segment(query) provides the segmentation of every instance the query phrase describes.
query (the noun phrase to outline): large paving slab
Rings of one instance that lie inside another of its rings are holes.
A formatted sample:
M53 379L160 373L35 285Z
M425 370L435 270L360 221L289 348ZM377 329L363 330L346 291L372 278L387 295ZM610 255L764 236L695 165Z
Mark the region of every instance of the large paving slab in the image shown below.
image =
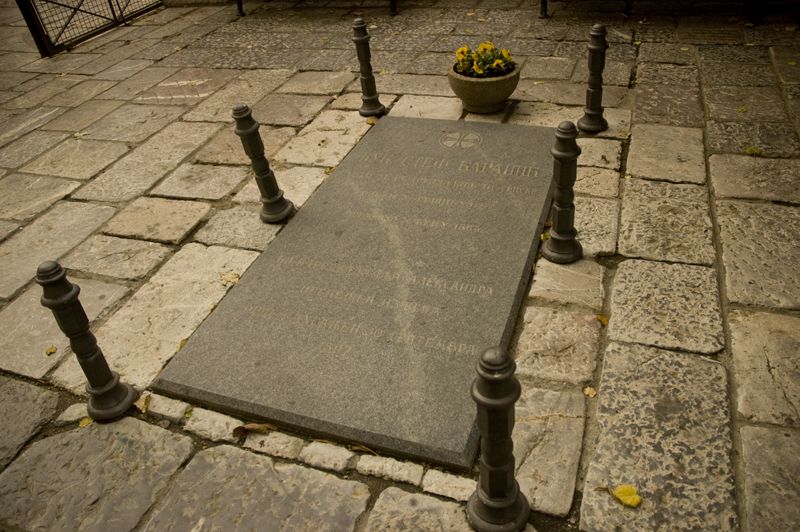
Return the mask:
M654 85L638 85L635 90L636 102L633 114L633 118L636 123L661 124L672 126L691 127L703 127L703 110L700 100L700 92L698 87L686 86Z
M29 134L17 140L0 150L0 167L9 168L17 168L43 152L49 149L68 136L66 133L59 132L39 131L34 131Z
M581 530L652 530L669 529L680 523L681 528L703 530L737 530L733 469L731 461L732 449L725 368L719 364L701 357L647 347L611 343L606 350L597 411L598 441L591 457L585 482L581 510ZM614 488L622 484L634 485L642 498L641 505L634 510L623 506L604 488Z
M208 97L230 80L240 73L240 71L225 69L198 69L188 68L178 72L138 95L134 98L135 102L154 104L179 104L192 105Z
M193 236L195 240L208 245L222 245L239 248L263 251L283 227L279 224L267 224L261 221L259 214L260 206L252 205L248 206L234 206L233 208L219 211Z
M382 491L369 515L365 530L371 532L382 532L386 531L399 532L410 530L436 530L444 532L466 532L471 530L464 509L458 504L451 502L446 502L431 496L407 492L395 487L390 487Z
M86 102L75 108L71 109L52 121L44 125L41 129L48 130L75 132L81 131L107 115L125 103L123 101L100 99L95 99Z
M619 211L619 201L615 199L598 198L585 196L575 198L575 227L578 233L577 237L582 246L584 258L588 258L603 255L614 255L617 247Z
M198 526L204 529L226 529L235 524L236 528L256 530L314 530L332 531L353 530L357 519L365 509L370 495L368 487L360 482L340 479L330 474L293 464L277 463L270 458L229 446L219 446L199 452L180 474L144 524L142 530L149 531L172 530L192 530Z
M0 369L37 379L41 378L62 359L69 346L69 341L59 328L51 310L42 306L40 300L43 291L37 286L33 286L0 312L0 327L5 333L0 341ZM129 291L123 286L87 279L77 279L72 276L71 281L81 287L80 300L90 320L94 319L106 308L114 304Z
M61 264L66 268L86 272L124 279L137 279L143 277L164 260L172 252L168 247L154 242L149 242L125 238L120 238L104 235L94 235L85 241L61 260Z
M800 425L800 346L800 317L760 312L732 311L729 316L729 324L731 332L731 348L736 386L736 402L738 413L752 421L784 425Z
M112 216L116 210L111 207L72 202L59 202L52 209L18 232L0 246L0 270L3 274L0 278L0 299L8 299L20 288L33 278L39 264L44 261L57 259L81 242Z
M55 415L58 402L58 394L22 381L15 380L4 376L0 376L0 412L6 425L0 437L0 471L15 457L19 450L37 431Z
M207 247L197 244L187 244L178 252L119 310L96 332L97 339L110 364L126 381L140 389L147 387L166 361L180 349L182 343L206 317L255 258L256 253L219 247ZM53 374L52 380L76 393L83 393L84 378L76 359L72 357L67 359Z
M760 199L800 204L800 189L797 185L797 177L800 173L800 159L772 159L738 155L715 154L709 157L710 176L716 198L729 198Z
M98 531L133 529L192 451L192 441L188 438L132 418L124 418L113 423L105 424L96 423L38 441L29 448L0 475L0 524L17 529L77 530Z
M707 123L706 136L707 145L710 152L754 155L768 157L800 157L800 141L793 125L789 123L729 122L719 122L711 121Z
M741 427L740 432L744 470L744 498L745 502L744 519L750 531L789 530L795 528L800 520L800 431L782 428L752 427Z
M85 180L89 179L129 151L125 143L70 138L48 151L25 166L21 170L25 172Z
M759 204L740 201L718 201L717 206L717 217L720 228L720 237L728 298L733 302L781 308L800 308L800 278L797 274L796 264L800 264L800 249L797 245L800 234L800 211L796 207L771 204Z
M627 162L627 172L635 177L675 182L704 183L706 179L702 129L685 128L652 124L640 124L633 126L630 150Z
M633 260L628 260L618 266L613 282L608 335L610 339L705 353L716 353L724 347L723 331L716 276L714 269L700 266Z
M236 167L229 167L212 165L184 164L179 167L167 178L154 188L150 194L177 198L218 200L223 198L227 195L249 175L249 168L244 166Z
M605 268L599 264L590 260L583 260L567 265L556 264L545 260L541 260L537 262L529 297L535 300L542 300L560 303L576 304L599 310L602 306L605 293L603 282Z
M83 132L86 138L102 140L112 140L130 143L136 143L141 142L175 120L186 111L185 107L173 105L147 105L127 104L120 107L101 120L96 121Z
M80 184L73 181L51 177L20 174L12 174L0 179L0 184L3 194L0 198L0 218L15 220L26 220L31 218L68 194Z
M117 214L104 228L104 232L111 235L177 244L182 241L191 230L210 212L211 208L207 203L202 202L174 200L149 197L142 197L135 200Z
M322 434L462 467L470 465L476 449L475 412L467 391L474 376L474 360L487 346L508 344L528 279L550 185L550 129L388 117L382 120L314 194L161 375L156 385L160 390L241 414L262 417ZM330 112L314 120L320 130L345 125L352 115ZM219 353L226 353L229 369L222 375L216 370ZM433 400L448 403L433 413L429 407ZM252 331L268 331L269 336L254 335ZM489 251L503 248L502 258Z
M57 107L37 107L23 113L17 114L5 120L3 127L0 131L0 146L3 146L33 130L64 113L66 109Z
M197 121L209 121L232 122L232 108L239 103L246 103L251 105L259 101L281 84L292 74L292 70L253 70L244 73L198 105L191 111L184 116L184 120Z

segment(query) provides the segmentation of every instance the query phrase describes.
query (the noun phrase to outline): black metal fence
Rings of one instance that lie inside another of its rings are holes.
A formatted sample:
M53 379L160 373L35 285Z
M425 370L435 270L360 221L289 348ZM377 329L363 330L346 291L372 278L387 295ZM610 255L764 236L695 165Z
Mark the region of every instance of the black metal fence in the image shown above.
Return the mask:
M71 48L78 43L161 5L162 0L16 0L30 30L33 38L42 56L51 56L60 51Z

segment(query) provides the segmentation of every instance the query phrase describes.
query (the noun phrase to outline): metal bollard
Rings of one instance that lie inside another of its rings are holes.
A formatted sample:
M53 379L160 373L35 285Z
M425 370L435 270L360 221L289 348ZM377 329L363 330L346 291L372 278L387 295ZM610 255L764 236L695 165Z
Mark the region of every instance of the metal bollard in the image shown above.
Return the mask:
M588 46L589 54L588 62L589 72L588 86L586 96L585 114L578 122L578 127L581 131L589 133L597 133L608 129L608 123L603 116L602 97L602 90L603 81L602 76L605 64L605 57L608 46L606 39L606 27L601 24L594 24L590 33L590 42Z
M42 305L51 309L60 329L69 339L72 350L75 354L88 382L86 389L89 395L87 408L89 416L95 420L109 420L123 415L132 405L138 396L138 392L128 384L121 382L118 373L111 371L94 335L90 330L89 321L79 299L80 287L70 282L66 277L66 271L55 261L46 261L38 267L35 280L43 288Z
M478 487L467 502L467 515L470 525L479 532L518 531L525 527L530 513L530 507L515 478L515 459L513 453L512 433L515 420L514 406L520 395L521 385L514 375L516 364L502 348L490 348L483 353L477 365L477 376L472 387L472 396L477 405L478 426L481 437L481 450Z
M354 20L353 29L354 35L352 39L356 46L357 53L360 69L360 79L362 91L362 106L359 110L360 116L382 116L385 112L385 106L380 103L371 64L371 56L369 46L370 37L367 31L366 23L363 18L359 17Z
M236 124L235 133L240 137L245 152L251 160L251 166L254 170L256 182L260 192L262 206L260 217L263 222L270 223L282 222L294 213L294 204L284 197L283 191L279 188L274 174L264 154L264 146L259 131L259 123L253 118L251 108L244 103L235 105L232 114Z
M542 255L551 262L563 264L568 264L579 260L582 256L582 248L580 243L576 238L577 232L574 226L574 193L573 189L576 178L578 157L581 151L576 142L578 132L573 122L563 121L556 130L556 142L551 151L554 158L553 177L556 186L552 208L552 225L549 239L545 241L542 250Z

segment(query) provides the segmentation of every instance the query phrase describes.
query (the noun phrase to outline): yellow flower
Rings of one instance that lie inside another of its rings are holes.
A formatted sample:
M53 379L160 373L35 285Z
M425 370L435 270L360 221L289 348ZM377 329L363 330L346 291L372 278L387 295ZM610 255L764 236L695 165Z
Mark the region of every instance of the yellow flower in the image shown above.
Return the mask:
M492 67L492 68L497 69L502 69L504 65L503 66L503 61L499 59L497 59L493 62Z
M483 74L484 72L483 70L477 61L474 61L473 64L473 69L475 73L479 74Z
M509 50L507 49L502 49L501 51L501 55L502 55L504 59L509 60L511 59L511 55Z
M461 46L456 52L456 57L458 61L465 59L469 51L468 47L466 46Z
M495 50L495 46L491 41L487 41L482 43L481 43L478 48L478 52L481 53L489 52Z

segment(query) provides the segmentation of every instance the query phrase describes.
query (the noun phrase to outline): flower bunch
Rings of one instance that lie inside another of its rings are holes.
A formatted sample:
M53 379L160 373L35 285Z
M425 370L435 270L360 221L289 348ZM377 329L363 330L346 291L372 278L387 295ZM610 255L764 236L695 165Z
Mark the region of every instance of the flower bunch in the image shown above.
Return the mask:
M498 49L491 41L487 41L480 44L477 49L473 51L466 45L459 48L456 52L456 62L454 66L454 71L464 76L481 78L502 76L509 73L515 68L515 64L508 49Z

